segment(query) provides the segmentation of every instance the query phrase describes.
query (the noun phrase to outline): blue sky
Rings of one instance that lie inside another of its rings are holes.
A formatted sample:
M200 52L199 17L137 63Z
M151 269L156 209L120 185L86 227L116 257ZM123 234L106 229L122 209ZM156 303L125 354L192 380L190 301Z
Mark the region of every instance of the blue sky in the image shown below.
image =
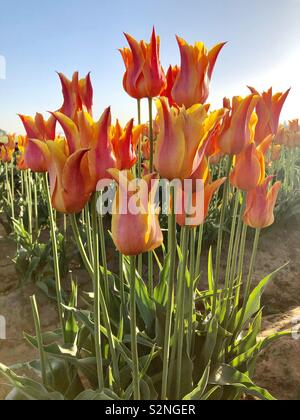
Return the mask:
M178 34L190 42L203 41L210 47L221 41L229 41L218 61L212 84L210 101L214 107L221 106L223 97L247 93L246 85L253 85L259 89L266 89L273 85L275 90L293 88L282 118L300 117L300 0L217 0L212 1L194 0L56 0L11 0L1 2L0 19L0 55L6 58L6 80L0 80L0 127L9 131L22 132L16 113L32 114L57 109L61 103L61 93L56 71L61 71L70 76L77 69L83 74L91 70L95 91L95 110L97 116L107 105L112 105L113 115L123 121L135 115L135 102L122 91L123 64L117 49L126 45L122 31L128 32L139 39L149 39L153 24L161 37L163 66L179 63L179 53L174 34Z

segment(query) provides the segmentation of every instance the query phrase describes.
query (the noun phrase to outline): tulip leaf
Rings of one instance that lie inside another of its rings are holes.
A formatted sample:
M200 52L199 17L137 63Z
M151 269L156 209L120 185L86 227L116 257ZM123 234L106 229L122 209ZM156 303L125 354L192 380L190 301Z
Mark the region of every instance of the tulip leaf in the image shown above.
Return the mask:
M166 306L166 305L168 301L168 293L169 289L168 284L168 279L170 267L170 255L168 255L166 259L162 270L161 271L160 277L160 281L157 287L155 288L154 293L154 298L157 303L162 306Z
M284 269L290 263L287 263L263 279L259 284L253 291L250 296L247 303L245 314L242 325L243 325L256 313L260 310L261 306L261 298L265 290L269 283L273 280L274 276ZM239 313L240 317L241 315L241 310Z
M183 400L191 401L194 400L201 400L201 398L206 390L208 384L210 372L210 363L209 363L198 385L190 394L183 398Z
M107 401L111 400L111 401L115 400L119 400L118 396L108 389L104 389L102 392L90 390L87 390L78 395L75 401L102 401L107 400Z
M228 387L233 387L239 389L244 392L248 395L251 395L263 400L275 400L275 398L267 391L255 385L247 375L240 372L234 368L225 364L213 371L208 382L212 385L218 385Z

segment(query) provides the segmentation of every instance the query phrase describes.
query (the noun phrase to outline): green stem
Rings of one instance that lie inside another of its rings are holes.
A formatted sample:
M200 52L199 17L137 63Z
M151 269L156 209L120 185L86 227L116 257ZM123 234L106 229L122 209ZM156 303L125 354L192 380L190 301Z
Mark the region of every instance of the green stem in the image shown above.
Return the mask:
M58 308L59 318L63 336L65 344L67 341L64 320L63 302L62 293L59 262L58 249L56 235L56 226L54 220L53 212L49 187L47 174L44 174L44 182L46 194L48 209L50 224L50 232L52 247L53 256L54 264L55 282L56 286L56 293Z
M150 173L152 173L154 169L154 140L153 121L153 99L151 98L148 99L149 107L149 130L150 150Z
M94 265L94 255L93 251L92 234L91 225L90 212L90 208L89 203L87 203L84 210L84 215L86 231L87 241L87 246L89 258L91 262L92 265Z
M47 367L46 356L44 351L43 340L41 331L41 327L40 318L37 305L36 298L35 296L30 297L30 298L32 310L34 321L36 336L37 340L40 359L41 367L42 381L44 386L47 387Z
M12 218L15 219L15 210L14 206L15 196L15 192L14 175L14 159L12 159L11 164L11 192L12 214Z
M261 229L256 229L255 236L251 258L249 271L245 288L244 293L244 300L242 310L242 314L240 319L241 325L242 327L247 307L249 297L250 297L252 281L253 277L258 249L259 241L260 239Z
M195 271L195 275L196 279L199 275L200 276L201 263L201 259L203 242L204 228L204 224L203 224L199 227L198 244L197 249L196 266Z
M183 252L183 256L182 265L180 271L179 285L179 289L177 299L177 316L178 334L175 334L176 338L177 350L177 356L176 379L176 400L180 399L181 388L182 368L182 361L184 338L185 316L185 309L184 302L185 304L186 276L186 272L188 256L189 227L183 227L183 237L182 244L181 248Z
M28 169L25 173L25 189L27 205L28 219L28 230L31 237L32 237L32 212L31 195L29 183L30 183L29 176L29 171Z
M105 236L103 221L102 211L101 209L100 215L99 213L98 219L100 234L100 238L101 252L102 262L104 277L104 290L105 294L106 302L109 303L109 283L108 272L107 257L106 253ZM102 204L102 197L100 192L100 198L99 198Z
M123 271L124 258L122 254L120 252L119 255L119 272L120 290L120 294L122 309L122 313L125 314L126 310L125 288L124 281L124 269Z
M172 322L174 307L174 286L175 280L176 258L176 251L177 247L176 240L176 219L174 206L172 206L172 209L168 219L169 233L169 243L170 263L170 267L168 281L168 297L167 306L166 321L164 343L163 367L162 384L162 393L161 397L163 401L167 399L168 382L169 375L170 353L171 338L172 326ZM174 203L175 197L175 190L173 186L171 189L172 202Z
M138 178L141 179L142 175L142 135L139 140L138 151ZM141 253L138 257L138 272L141 277L142 277L143 273L143 256ZM139 99L138 98L137 103L138 125L139 124L140 126L142 122L141 111L141 100Z
M149 97L148 101L149 105L149 129L150 151L150 172L151 174L154 170L154 142L153 121L153 99ZM149 292L151 297L153 297L154 291L154 282L153 275L154 277L153 266L153 253L149 251L148 256L148 272Z
M134 400L139 401L140 399L140 391L139 368L138 346L137 344L137 330L136 307L136 294L135 290L136 270L136 257L131 257L130 262L130 312L131 334L131 347L133 367L133 380Z
M246 224L244 224L242 234L240 246L239 260L238 269L238 277L240 281L242 281L244 272L244 268L245 250L246 241L247 237L248 227Z
M194 291L195 273L195 234L196 230L194 229L190 229L190 270L189 268L190 276L190 284L188 292L189 294L189 302L188 309L189 313L188 322L188 344L189 354L191 355L192 344L193 336L193 320L195 305L195 300L194 299L195 295Z
M225 290L228 290L229 286L231 269L232 261L234 246L236 235L236 225L239 206L240 200L239 192L237 190L235 193L235 200L233 214L232 219L231 232L229 246L228 250L227 265L226 269L225 286Z
M79 251L85 267L89 274L92 279L94 278L94 270L85 250L84 245L82 241L77 221L75 213L70 215L71 224L73 232L73 236L76 242L77 247Z
M104 387L103 358L102 357L101 334L101 315L100 292L100 273L99 250L99 236L97 216L96 202L97 200L95 194L92 201L92 220L93 242L93 249L94 255L93 259L94 263L94 325L95 345L96 355L97 373L99 390L102 391Z
M107 337L111 353L112 362L113 366L113 370L114 376L118 390L120 390L120 376L118 364L118 359L116 353L114 338L111 327L109 314L103 293L100 286L99 291L100 306L102 313L104 325L107 331ZM94 270L89 260L87 255L81 238L80 233L75 215L71 215L71 223L75 240L82 259L89 274L92 280L94 280ZM98 222L97 225L98 228Z
M216 290L218 290L220 278L221 262L223 239L224 234L223 233L227 206L228 202L228 196L230 185L230 174L232 166L233 161L233 157L231 155L229 158L227 170L227 179L224 186L223 199L221 211L220 223L218 235L217 253L216 257L216 261L215 280ZM213 299L213 313L216 313L217 298L216 294Z

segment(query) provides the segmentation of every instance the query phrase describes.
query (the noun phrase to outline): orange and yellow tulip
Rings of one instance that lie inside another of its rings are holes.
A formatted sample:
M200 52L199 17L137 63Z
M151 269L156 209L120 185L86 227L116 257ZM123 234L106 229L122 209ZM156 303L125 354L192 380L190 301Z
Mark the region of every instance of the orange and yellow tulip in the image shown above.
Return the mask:
M266 228L270 226L274 223L274 210L279 192L281 187L281 182L276 182L273 187L269 191L269 186L273 178L274 177L270 176L260 185L255 189L247 193L246 208L244 215L244 220L245 224L253 228L257 229L261 229Z
M87 149L87 165L94 191L98 182L108 177L107 170L113 168L123 170L132 168L136 162L136 148L143 126L133 127L133 120L128 123L124 130L117 121L116 127L111 125L111 109L107 108L104 112L99 121L95 122L89 114L85 112L79 112L77 118L78 122L77 124L72 120L63 114L57 112L53 114L61 125L64 131L67 140L70 153L73 153L81 148Z
M169 180L178 179L184 180L191 177L192 174L199 165L198 158L198 152L201 146L208 138L214 129L216 125L224 115L224 110L217 111L209 115L205 106L199 104L187 109L184 107L178 109L170 107L167 98L162 98L157 101L159 132L155 148L154 161L155 167L161 177Z
M122 128L118 120L115 126L111 126L111 132L110 134L117 163L117 168L120 170L129 170L136 164L137 160L137 155L136 151L139 140L144 128L143 125L138 126L134 128L134 121L133 119L126 125L125 129Z
M166 77L160 61L160 38L156 36L155 30L153 29L151 40L149 44L143 41L139 42L128 34L124 34L127 40L130 48L119 49L123 58L126 70L123 80L123 85L126 92L132 97L136 99L149 98L153 98L159 96L161 92L165 87L166 83Z
M167 97L169 101L170 106L177 106L172 96L172 90L174 86L176 80L179 74L180 70L181 69L177 66L170 66L167 72L166 77L167 82L166 85L165 89L161 92L161 97Z
M232 185L239 189L243 191L249 191L254 189L264 181L266 172L266 166L265 157L271 145L273 140L273 135L268 136L261 145L257 147L254 142L250 143L244 151L240 154L236 156L235 162L235 166L231 174L230 179ZM253 136L254 138L255 129L255 125L254 127Z
M169 75L168 79L169 85L165 93L169 98L171 105L174 101L179 106L184 106L188 109L195 104L203 104L207 101L209 94L209 86L217 59L225 43L220 43L208 52L204 44L200 42L190 46L186 41L179 37L176 38L179 46L181 57L181 65L180 69L176 68L169 70Z
M121 172L114 169L108 171L118 184L118 188L114 204L114 213L112 219L112 236L118 251L127 256L134 256L154 250L162 245L163 241L163 235L159 223L158 214L155 214L150 198L151 189L150 185L155 175L148 175L142 180L147 182L141 186L141 191L138 186L136 192L128 188L128 183L134 181L133 176L127 171ZM132 198L139 190L139 212L132 213L129 207L129 203Z
M279 145L284 146L288 144L288 131L284 126L280 127L277 134L274 139L274 143L277 145Z
M226 115L224 119L224 122L221 134L219 138L219 146L222 152L231 156L239 154L249 145L253 131L253 113L256 103L256 99L254 95L250 95L245 98L237 97L233 97L231 112ZM224 101L224 106L229 107L228 101Z
M273 89L271 88L266 92L264 92L260 95L255 88L250 87L251 92L259 98L256 105L256 112L258 116L258 122L255 135L255 142L259 145L267 136L272 135L276 135L278 131L280 117L282 109L285 103L290 92L290 88L286 93L278 93L273 96Z
M78 125L71 119L65 115L59 112L53 114L62 127L65 134L70 155L83 148L87 150L87 157L86 161L87 169L90 175L93 186L93 190L96 190L97 183L101 180L107 178L107 169L114 168L117 166L116 158L114 152L112 142L109 134L111 123L111 111L109 107L104 112L99 121L95 122L89 114L82 111L78 113Z
M4 136L2 137L2 141L0 143L0 161L5 162L3 163L8 163L12 161L14 153L16 149L15 135L7 135L9 136Z
M36 143L30 140L40 140L41 142L45 142L49 140L54 140L56 135L56 119L51 115L49 119L45 120L41 114L37 113L34 118L23 115L19 115L29 140L24 146L23 157L23 162L20 163L22 168L26 169L30 168L33 172L44 173L48 171L47 163L49 160L49 152L47 146L41 144L39 148ZM43 153L41 150L43 147Z
M56 135L56 122L55 118L51 115L49 119L45 120L42 114L36 113L34 118L29 116L19 115L22 122L27 135L29 139L48 140L54 140Z
M58 139L56 140L43 142L39 140L28 140L36 145L36 147L44 157L48 169L50 180L50 188L52 204L53 208L59 212L69 214L79 213L85 207L91 196L91 185L89 173L86 169L85 161L88 149L79 149L71 153L69 152L69 148L64 139Z
M79 111L85 111L92 115L93 99L93 89L91 81L90 72L84 79L79 79L79 73L75 72L73 75L72 80L70 80L63 74L59 72L59 77L61 82L64 101L62 106L59 111L67 116L72 119L76 119L77 113Z
M281 157L282 150L282 146L280 145L273 145L272 151L271 154L271 160L274 162L279 161Z
M25 163L24 156L26 148L28 145L28 138L29 137L20 135L17 139L17 153L18 151L17 160L17 168L20 170L25 170L29 169Z

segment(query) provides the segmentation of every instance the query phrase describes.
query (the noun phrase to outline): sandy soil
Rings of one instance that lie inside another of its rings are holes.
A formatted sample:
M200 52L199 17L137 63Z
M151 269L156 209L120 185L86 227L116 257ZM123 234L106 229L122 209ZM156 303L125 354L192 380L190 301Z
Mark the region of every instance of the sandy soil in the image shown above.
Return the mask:
M300 263L299 221L294 221L285 226L276 226L263 233L256 267L255 280L259 281L275 269L290 261L290 265L277 275L273 283L266 291L263 302L264 306L264 330L263 335L292 328L294 320L300 319L300 283L299 279ZM32 319L29 296L36 293L42 322L42 327L44 331L50 330L57 327L57 316L55 306L40 292L38 292L31 284L22 289L17 288L15 272L11 259L14 255L15 247L4 235L2 228L0 230L0 314L6 318L7 324L7 340L0 342L0 361L7 365L35 359L35 352L23 341L23 330L32 334ZM277 399L300 400L300 341L283 338L259 358L257 368L257 382L268 389ZM0 399L4 399L8 389L0 379ZM247 253L246 258L250 259L250 253ZM249 243L248 249L252 249Z

